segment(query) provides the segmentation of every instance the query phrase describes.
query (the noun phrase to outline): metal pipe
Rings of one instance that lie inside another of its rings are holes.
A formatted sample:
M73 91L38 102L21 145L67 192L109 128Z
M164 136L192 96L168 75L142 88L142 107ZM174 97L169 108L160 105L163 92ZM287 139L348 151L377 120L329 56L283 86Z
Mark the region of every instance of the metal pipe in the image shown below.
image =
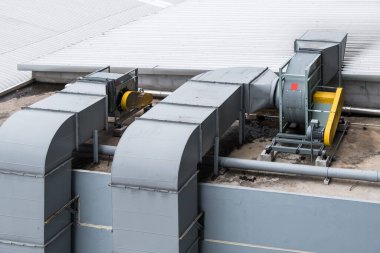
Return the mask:
M352 180L356 180L374 182L379 182L379 171L375 170L371 171L367 170L358 170L337 168L325 167L313 166L309 165L291 164L251 160L234 158L224 157L219 157L219 164L223 167L227 167L240 169L254 171L262 171L269 172L290 174L312 176L328 178L336 178Z
M344 106L342 109L343 112L351 114L357 114L373 116L380 116L380 111L379 109L363 108L347 106Z
M351 123L350 121L350 125L354 125L366 127L380 127L380 125L378 124L373 124L365 123L355 122Z
M104 155L109 155L113 156L115 152L116 148L116 146L106 145L98 145L98 153ZM93 145L91 144L81 144L79 148L79 152L84 152L89 153L93 152Z
M218 175L218 169L219 169L218 165L219 149L219 138L220 137L216 136L214 142L214 167L213 169L214 175Z
M100 154L107 155L114 155L116 150L116 146L106 145L99 145L99 149L98 149Z

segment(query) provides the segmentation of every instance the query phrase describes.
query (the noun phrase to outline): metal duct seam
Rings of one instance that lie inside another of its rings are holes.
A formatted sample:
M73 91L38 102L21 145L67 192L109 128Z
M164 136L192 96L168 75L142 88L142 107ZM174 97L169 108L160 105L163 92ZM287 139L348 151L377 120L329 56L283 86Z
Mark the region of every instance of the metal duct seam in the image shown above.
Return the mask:
M217 148L218 139L245 110L250 110L258 107L245 99L245 92L256 90L255 81L269 72L264 68L231 68L207 72L199 75L184 84L128 127L117 146L113 162L111 182L112 188L113 218L113 249L114 253L139 252L165 252L169 253L188 252L197 252L198 231L195 225L199 215L197 195L197 164L215 143ZM273 104L271 94L271 87L262 95L263 105Z
M0 242L7 252L30 252L30 247L34 247L34 252L70 252L70 234L71 214L60 210L72 200L71 191L71 163L72 151L81 143L89 139L95 129L101 129L105 128L106 102L105 94L91 95L77 94L64 90L13 114L0 128L0 201L5 204L0 205ZM49 242L49 247L45 246ZM1 242L10 242L5 244Z

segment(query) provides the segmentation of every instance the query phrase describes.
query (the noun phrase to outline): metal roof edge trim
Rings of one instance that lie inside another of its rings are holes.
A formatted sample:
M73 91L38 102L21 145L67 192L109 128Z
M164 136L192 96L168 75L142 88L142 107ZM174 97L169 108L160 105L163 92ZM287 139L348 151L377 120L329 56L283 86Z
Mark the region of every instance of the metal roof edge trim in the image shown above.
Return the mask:
M21 71L49 72L68 72L77 73L92 72L98 69L109 65L106 64L97 66L79 66L57 65L49 65L33 64L23 63L17 65L18 70ZM155 67L149 68L144 67L138 68L139 74L152 75L190 75L195 76L202 73L209 71L204 69L186 69L164 68ZM114 67L110 66L113 72L118 72L123 73L129 70L135 69L137 67Z
M35 81L32 77L31 79L23 82L21 82L0 92L0 97L1 97L9 93L24 87L34 82Z
M18 70L23 71L48 72L67 72L78 73L91 72L107 65L106 63L102 66L78 66L56 65L45 65L35 64L23 63L18 65ZM181 69L167 68L154 67L150 68L139 68L139 74L148 75L163 75L186 76L195 76L200 74L212 70L206 69ZM348 74L344 73L344 69L342 75L344 80L349 81L361 81L380 82L380 74L351 74L353 73ZM123 73L126 71L136 68L134 67L112 67L112 71ZM278 74L278 70L272 69L271 70Z

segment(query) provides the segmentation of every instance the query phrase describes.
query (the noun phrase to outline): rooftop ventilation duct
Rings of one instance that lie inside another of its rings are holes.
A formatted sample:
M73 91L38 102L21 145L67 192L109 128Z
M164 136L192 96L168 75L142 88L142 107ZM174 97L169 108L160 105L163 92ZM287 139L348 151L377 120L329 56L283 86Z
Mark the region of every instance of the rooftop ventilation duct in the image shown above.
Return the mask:
M148 252L176 253L181 252L198 252L198 233L196 224L199 217L197 187L197 165L211 148L218 143L219 136L223 134L240 115L246 111L250 112L274 106L274 96L278 77L267 68L231 68L207 72L197 76L186 83L128 127L117 147L114 158L112 169L113 236L113 253Z
M13 114L0 128L0 252L15 253L45 252L58 253L66 253L71 251L71 214L65 209L75 198L71 194L71 163L72 151L92 136L94 130L106 128L106 105L107 101L104 87L97 90L92 87L85 87L80 83L74 83L70 88L57 93L22 110ZM99 83L97 88L101 88Z

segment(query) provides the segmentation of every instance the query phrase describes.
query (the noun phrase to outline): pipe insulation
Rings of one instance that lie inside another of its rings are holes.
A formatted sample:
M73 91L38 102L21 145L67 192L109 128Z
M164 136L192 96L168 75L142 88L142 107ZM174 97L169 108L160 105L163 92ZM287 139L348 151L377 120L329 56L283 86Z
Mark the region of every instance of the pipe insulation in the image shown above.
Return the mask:
M258 171L290 174L310 176L333 178L345 179L350 180L356 180L374 182L380 182L379 171L375 170L372 171L368 170L364 170L348 169L328 167L323 167L307 165L293 164L270 162L235 158L225 157L219 157L219 165L223 167L240 169L252 171Z

